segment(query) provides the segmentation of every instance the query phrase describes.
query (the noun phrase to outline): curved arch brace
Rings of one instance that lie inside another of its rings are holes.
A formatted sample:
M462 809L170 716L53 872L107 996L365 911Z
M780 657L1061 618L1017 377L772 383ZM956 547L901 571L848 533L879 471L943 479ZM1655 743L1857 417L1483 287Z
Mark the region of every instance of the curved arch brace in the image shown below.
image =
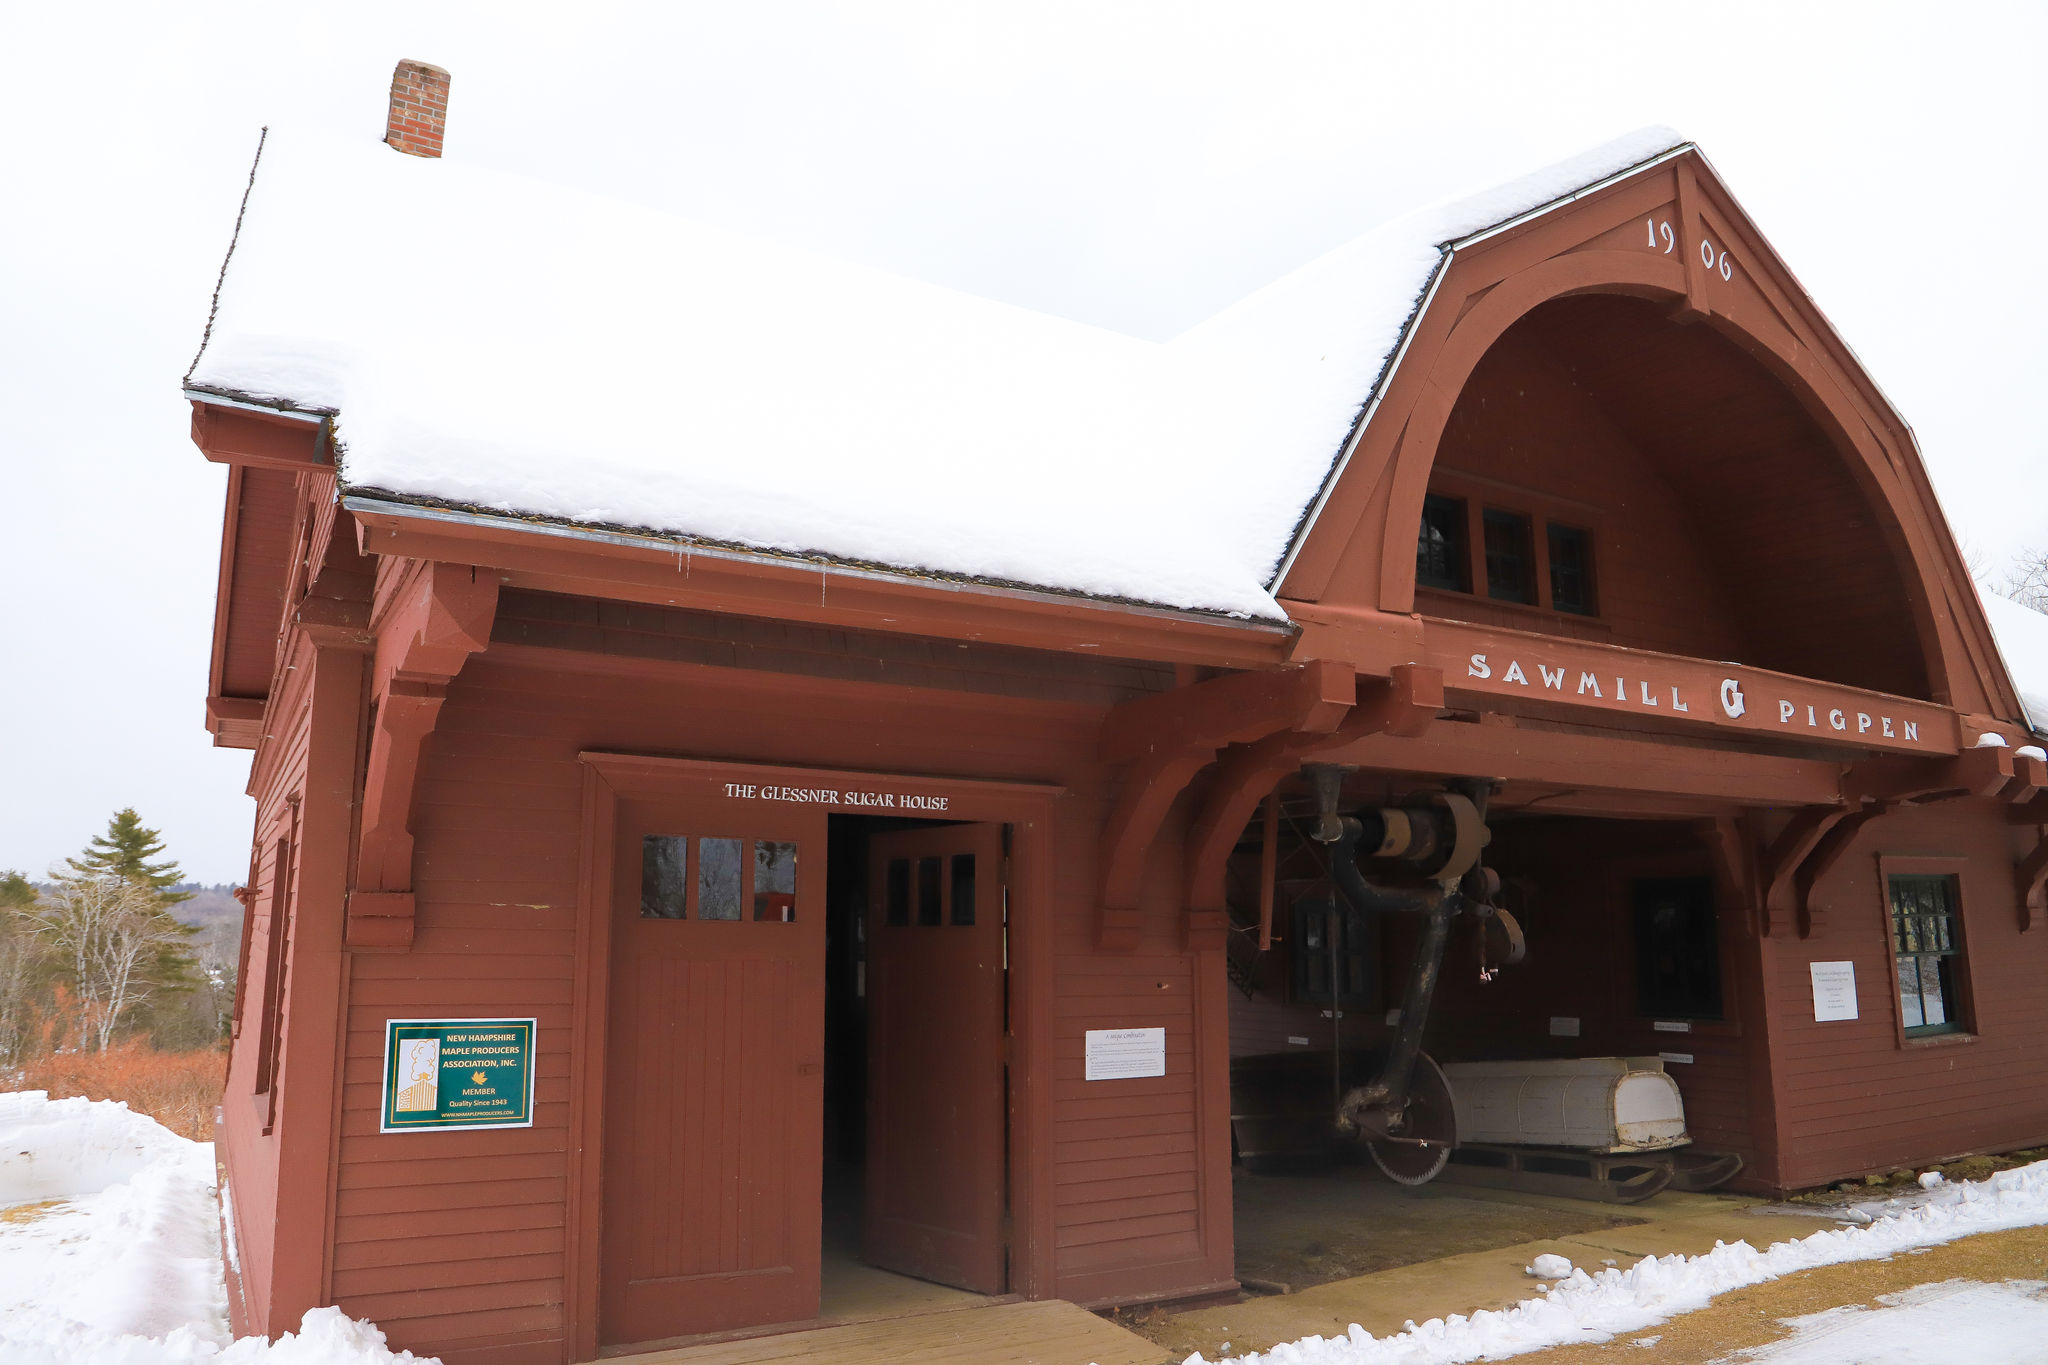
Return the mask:
M1675 258L1606 249L1576 251L1539 262L1493 285L1450 330L1405 415L1382 413L1381 421L1406 422L1393 453L1385 522L1380 528L1378 607L1385 612L1407 613L1415 609L1412 528L1418 523L1439 444L1456 401L1482 358L1509 328L1539 305L1574 294L1615 293L1678 303L1688 298L1685 271ZM1754 354L1816 415L1834 438L1857 457L1850 472L1891 522L1886 532L1907 561L1903 578L1917 589L1911 606L1915 628L1937 701L1948 698L1955 663L1943 645L1936 614L1945 598L1920 527L1925 514L1896 476L1893 459L1839 383L1833 381L1810 351L1773 316L1755 316L1756 306L1736 298L1718 305L1710 324Z

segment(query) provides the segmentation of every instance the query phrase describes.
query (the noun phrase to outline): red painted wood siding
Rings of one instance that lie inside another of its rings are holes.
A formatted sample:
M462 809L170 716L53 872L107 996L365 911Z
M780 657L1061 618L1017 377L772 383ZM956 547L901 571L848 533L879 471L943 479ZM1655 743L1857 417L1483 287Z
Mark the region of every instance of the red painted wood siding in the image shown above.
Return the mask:
M1896 811L1867 825L1834 869L1815 889L1812 934L1802 941L1783 928L1766 943L1765 961L1772 1009L1786 1186L1811 1185L1901 1165L1922 1166L1960 1153L2048 1144L2048 1071L2040 1045L2048 1024L2048 932L2020 932L2011 870L2019 846L1994 803L1955 801L1927 808ZM1974 1028L1966 1035L1900 1042L1885 893L1876 858L1881 855L1956 857ZM1814 1023L1809 963L1846 960L1855 963L1859 1019Z
M394 1344L463 1355L521 1343L541 1359L561 1336L568 1164L570 1010L573 997L582 750L594 748L1061 784L1055 831L1054 1169L1057 1293L1070 1297L1142 1296L1230 1278L1227 1212L1203 1226L1194 1058L1197 972L1179 944L1177 851L1162 840L1147 897L1146 942L1136 955L1099 955L1093 949L1095 842L1115 791L1093 755L1106 706L1170 682L1171 670L928 641L863 636L509 591L502 602L493 651L472 662L453 686L424 763L416 821L417 938L410 953L356 955L348 1004L332 1292L346 1311L378 1320ZM388 1017L532 1012L539 1020L536 1122L532 1129L479 1134L377 1134L383 1020ZM1113 1096L1082 1081L1082 1032L1089 1027L1167 1026L1169 1076L1115 1085ZM623 672L618 656L675 663ZM505 646L561 648L562 654L508 653Z

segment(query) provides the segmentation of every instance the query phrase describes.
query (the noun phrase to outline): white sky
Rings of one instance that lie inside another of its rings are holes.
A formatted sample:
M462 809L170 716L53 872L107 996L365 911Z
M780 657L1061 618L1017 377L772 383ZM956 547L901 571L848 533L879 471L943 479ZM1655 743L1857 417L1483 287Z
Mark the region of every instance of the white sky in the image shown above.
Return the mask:
M1164 337L1403 208L1507 177L1647 122L1668 122L1696 140L1916 429L1952 523L1989 560L2048 539L2048 430L2033 409L2048 367L2043 250L2048 5L1580 3L1576 4L980 3L515 4L211 2L41 5L3 0L0 30L0 461L8 510L0 543L0 864L39 873L132 803L199 880L239 880L250 840L246 752L212 749L202 723L224 477L191 447L178 382L196 346L259 126L272 121L379 139L392 63L409 55L451 69L450 157L583 187L1139 335Z

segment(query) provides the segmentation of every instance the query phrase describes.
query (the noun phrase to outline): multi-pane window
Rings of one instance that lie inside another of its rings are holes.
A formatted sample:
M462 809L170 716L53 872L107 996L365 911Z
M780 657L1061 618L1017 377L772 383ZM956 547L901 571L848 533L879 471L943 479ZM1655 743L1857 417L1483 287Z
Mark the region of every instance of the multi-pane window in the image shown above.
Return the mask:
M1592 570L1591 533L1584 529L1552 522L1547 524L1551 605L1555 610L1593 616L1596 611Z
M1483 581L1485 595L1494 601L1540 607L1585 616L1597 616L1592 531L1571 524L1544 520L1512 507L1484 506L1443 492L1426 494L1417 536L1416 587L1469 594Z
M1466 526L1467 510L1464 500L1430 493L1425 499L1418 539L1416 580L1419 585L1460 592L1470 591L1470 568Z
M753 921L789 922L795 919L798 846L794 842L661 834L643 835L640 910L642 918L738 922L747 919L749 904Z
M1528 604L1534 602L1534 582L1531 519L1527 515L1488 506L1482 518L1488 596L1496 600Z
M1956 879L1952 876L1892 875L1888 880L1891 927L1904 1031L1907 1037L1963 1031L1959 990L1960 936L1957 923Z

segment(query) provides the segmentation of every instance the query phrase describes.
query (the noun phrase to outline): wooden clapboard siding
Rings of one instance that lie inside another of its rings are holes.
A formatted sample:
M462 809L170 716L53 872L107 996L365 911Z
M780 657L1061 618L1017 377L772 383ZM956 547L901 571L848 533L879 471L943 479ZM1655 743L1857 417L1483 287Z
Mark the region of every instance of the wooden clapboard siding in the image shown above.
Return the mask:
M986 647L833 632L650 607L615 607L539 593L505 592L491 650L472 661L453 686L423 764L415 822L417 927L411 952L356 957L347 1010L332 1277L334 1296L348 1311L375 1315L395 1344L457 1355L528 1345L541 1354L566 1331L567 1216L582 774L578 753L598 749L1050 783L1062 788L1049 862L1053 971L1047 1008L1055 1063L1049 1080L1052 1166L1045 1176L1054 1278L1038 1292L1137 1297L1229 1280L1228 1199L1228 1147L1202 1135L1194 1067L1200 978L1180 941L1175 838L1162 839L1145 902L1144 946L1135 954L1108 956L1093 949L1095 840L1116 789L1094 754L1105 707L1171 682L1167 669ZM534 1128L472 1133L379 1134L383 1020L468 1014L538 1017ZM1103 1086L1082 1081L1082 1034L1090 1027L1167 1027L1169 1076ZM526 1286L517 1338L484 1299L507 1286Z
M2048 1073L2039 1064L2039 1039L2048 1028L2048 994L2039 985L2048 971L2048 936L2021 931L2010 869L2018 850L1994 803L1958 800L1930 807L1895 811L1866 825L1830 874L1815 887L1812 936L1802 941L1783 928L1766 945L1765 961L1771 998L1786 1187L1810 1185L1882 1169L1921 1165L1961 1153L2048 1143ZM1929 1039L1901 1040L1880 855L1952 857L1960 883L1970 1033ZM1860 1016L1854 1021L1814 1022L1809 963L1842 960L1854 963Z

